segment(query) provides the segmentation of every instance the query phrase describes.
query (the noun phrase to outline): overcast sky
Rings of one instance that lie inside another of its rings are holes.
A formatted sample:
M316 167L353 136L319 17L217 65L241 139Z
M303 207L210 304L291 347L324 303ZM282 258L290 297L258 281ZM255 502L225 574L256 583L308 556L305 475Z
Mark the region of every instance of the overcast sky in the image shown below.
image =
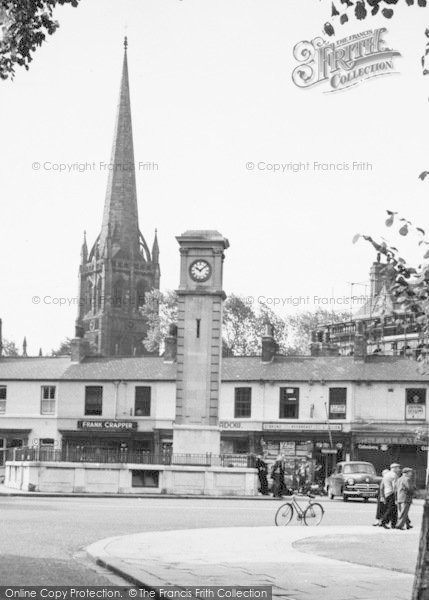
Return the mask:
M420 58L427 40L424 35L425 9L397 7L392 22L377 17L362 23L353 19L338 30L337 39L375 27L387 26L386 44L403 55L394 61L399 74L374 79L339 93L326 93L328 86L300 89L292 81L294 44L321 35L323 23L329 19L330 3L311 0L82 0L80 8L62 7L56 11L61 27L37 53L29 71L19 70L14 81L0 82L1 255L0 268L0 313L5 337L20 343L26 334L30 353L47 352L74 333L80 245L85 228L90 246L99 232L108 173L99 164L109 162L122 62L124 33L129 38L129 66L136 163L156 162L158 170L137 170L140 229L151 247L155 227L159 233L162 290L178 286L179 251L175 236L190 228L217 229L230 240L225 263L224 290L260 298L310 297L309 309L316 308L313 298L350 295L350 282L366 282L373 253L368 245L350 243L356 231L386 236L384 209L397 210L421 226L427 226L429 187L416 176L428 167L429 78L421 75ZM245 168L248 161L272 163L305 162L338 163L369 162L373 168L362 172L342 171L271 172ZM52 165L95 162L97 167L58 173ZM54 298L70 298L70 306L53 305ZM287 305L279 311L285 315L296 309ZM366 288L355 286L354 293L363 293ZM41 298L40 304L32 304L33 295Z

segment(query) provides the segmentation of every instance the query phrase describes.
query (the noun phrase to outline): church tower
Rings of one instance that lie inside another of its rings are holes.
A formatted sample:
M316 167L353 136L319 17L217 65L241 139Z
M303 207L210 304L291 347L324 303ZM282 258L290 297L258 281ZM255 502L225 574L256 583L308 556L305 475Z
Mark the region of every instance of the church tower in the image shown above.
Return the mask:
M146 322L139 312L145 301L145 293L160 286L159 250L156 231L151 253L139 228L132 129L127 53L127 38L125 38L122 76L104 209L101 231L89 253L85 235L82 247L79 274L79 309L76 324L76 337L83 338L89 343L91 353L106 356L122 355L127 356L147 354L142 342L146 334Z

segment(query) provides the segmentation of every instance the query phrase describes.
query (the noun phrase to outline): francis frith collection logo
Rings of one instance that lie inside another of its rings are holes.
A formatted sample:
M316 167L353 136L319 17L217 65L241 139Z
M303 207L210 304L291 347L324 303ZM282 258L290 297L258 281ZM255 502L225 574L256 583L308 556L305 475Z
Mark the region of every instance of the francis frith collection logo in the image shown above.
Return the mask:
M394 58L402 56L399 52L386 47L383 36L387 31L385 27L355 34L334 42L329 42L320 37L315 38L311 41L303 41L296 44L293 51L294 58L300 63L293 71L292 78L296 86L303 88L308 88L321 83L327 83L330 87L329 92L344 90L364 81L372 78L396 73L394 65Z

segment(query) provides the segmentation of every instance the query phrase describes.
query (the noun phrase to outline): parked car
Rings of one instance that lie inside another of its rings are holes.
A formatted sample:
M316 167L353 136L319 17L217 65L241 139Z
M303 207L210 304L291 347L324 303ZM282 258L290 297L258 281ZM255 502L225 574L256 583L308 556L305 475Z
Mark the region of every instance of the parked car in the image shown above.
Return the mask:
M381 481L381 477L377 476L376 471L372 463L359 461L344 461L338 463L334 471L326 480L325 487L329 498L334 499L335 496L342 496L345 502L351 497L360 497L366 502L371 498L377 498Z

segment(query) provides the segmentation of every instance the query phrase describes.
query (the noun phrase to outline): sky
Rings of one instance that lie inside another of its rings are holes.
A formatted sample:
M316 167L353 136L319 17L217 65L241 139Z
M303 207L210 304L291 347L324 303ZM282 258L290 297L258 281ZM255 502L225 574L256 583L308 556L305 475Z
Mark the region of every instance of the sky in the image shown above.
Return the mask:
M420 61L427 39L424 35L425 8L397 6L392 21L378 17L337 26L336 40L384 25L386 45L400 52L393 75L374 78L345 90L328 94L328 84L299 89L291 79L297 64L292 52L296 43L323 35L323 25L330 17L330 2L315 0L83 0L77 9L66 5L55 10L61 27L35 54L29 72L19 68L14 81L0 82L0 237L0 311L4 336L20 345L26 335L29 354L48 353L65 338L73 336L76 314L77 276L84 229L91 246L100 230L108 172L102 165L109 162L123 55L123 36L127 35L135 157L136 163L156 163L154 168L136 167L140 228L150 247L156 227L159 235L162 290L178 287L179 253L175 237L188 229L217 229L230 240L224 268L224 291L246 295L252 302L275 304L281 315L317 308L329 299L331 308L343 310L342 297L367 293L368 273L375 254L366 242L351 243L355 233L366 233L396 242L398 237L384 226L385 209L395 210L418 225L427 226L429 183L418 180L418 174L428 168L429 76L422 77ZM367 170L271 170L267 165L307 162L350 164L356 161L372 165ZM416 258L416 240L400 239L406 258ZM292 298L307 299L294 308Z

